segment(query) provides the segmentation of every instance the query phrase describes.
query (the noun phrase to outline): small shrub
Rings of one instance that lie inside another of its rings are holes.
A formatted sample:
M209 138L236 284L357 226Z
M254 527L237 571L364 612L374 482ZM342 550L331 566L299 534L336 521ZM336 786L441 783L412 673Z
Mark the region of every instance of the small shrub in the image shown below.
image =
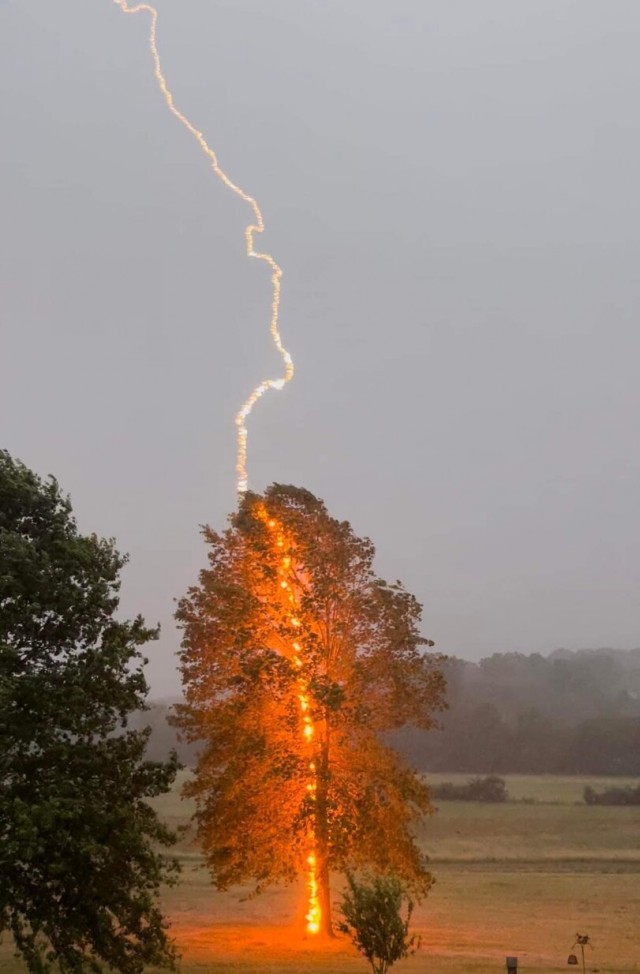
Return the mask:
M590 785L585 787L583 793L583 797L586 804L591 805L600 805L617 806L621 805L634 806L640 806L640 784L636 787L626 786L613 787L597 793Z
M431 786L430 790L433 798L448 801L470 801L494 803L505 802L508 796L505 780L497 776L493 775L480 778L471 778L466 784L458 785L451 782L445 782L439 785Z
M369 961L373 974L385 974L394 963L409 956L417 950L420 940L416 935L409 936L409 927L413 909L413 902L406 894L400 881L393 877L375 876L370 883L358 883L351 875L347 875L348 889L343 896L341 908L344 919L339 925L341 932L348 934L356 947ZM406 917L402 917L402 908L406 901Z

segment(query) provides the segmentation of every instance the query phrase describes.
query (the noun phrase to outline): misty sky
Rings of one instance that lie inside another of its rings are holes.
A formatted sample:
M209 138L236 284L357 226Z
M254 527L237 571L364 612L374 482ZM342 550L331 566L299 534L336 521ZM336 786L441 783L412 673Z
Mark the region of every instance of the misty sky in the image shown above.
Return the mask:
M256 490L274 481L306 486L377 544L379 573L402 580L425 603L425 632L445 651L476 659L491 652L640 645L640 381L640 57L640 2L629 0L160 0L159 48L177 103L204 132L231 176L259 199L268 228L261 242L283 266L282 331L299 370L293 384L261 401L250 426L249 476ZM152 78L145 16L125 17L111 0L0 0L0 443L43 475L52 471L71 494L81 529L113 536L132 559L124 577L123 608L164 624L149 672L155 695L176 690L173 601L194 579L206 556L197 525L222 527L235 502L233 414L256 381L281 369L268 337L268 270L243 256L248 209L218 183L192 141L167 112Z

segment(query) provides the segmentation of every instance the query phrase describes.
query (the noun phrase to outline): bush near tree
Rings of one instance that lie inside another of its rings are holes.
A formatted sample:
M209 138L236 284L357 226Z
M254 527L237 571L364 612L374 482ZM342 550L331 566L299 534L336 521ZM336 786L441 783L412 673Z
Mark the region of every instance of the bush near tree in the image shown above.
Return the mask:
M30 972L40 974L53 967L65 974L100 970L102 965L125 974L139 974L146 965L172 966L175 954L158 903L159 887L175 879L177 864L158 851L172 844L175 836L159 822L147 799L169 790L178 768L175 757L157 763L144 760L147 732L127 730L128 715L144 707L147 691L140 648L157 637L157 630L146 627L141 616L130 622L117 619L119 576L125 561L110 541L79 534L70 504L54 479L42 480L5 451L0 451L0 816L0 932L9 931Z
M374 974L385 974L396 962L405 958L416 951L420 944L420 937L408 933L414 904L406 894L402 884L396 877L377 875L369 881L358 882L351 874L347 874L348 886L342 897L341 910L344 920L338 925L341 932L348 934L356 947L368 961ZM403 906L406 902L406 913L402 916Z

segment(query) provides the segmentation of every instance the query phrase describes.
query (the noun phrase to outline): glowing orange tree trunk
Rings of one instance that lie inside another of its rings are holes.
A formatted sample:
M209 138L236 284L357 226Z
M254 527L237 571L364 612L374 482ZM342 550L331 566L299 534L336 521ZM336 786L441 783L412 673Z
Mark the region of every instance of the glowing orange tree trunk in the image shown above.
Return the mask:
M321 923L321 931L326 936L333 937L332 912L330 881L330 857L329 826L327 810L328 791L327 786L330 770L329 745L327 741L323 746L318 762L318 782L316 803L315 826L317 857L317 869Z
M295 540L285 529L282 522L271 516L264 505L257 507L257 516L267 527L270 544L278 565L277 574L263 599L268 606L278 605L277 617L283 615L291 630L291 658L297 673L297 697L300 707L301 718L300 739L308 751L308 773L306 787L308 809L306 872L308 896L307 912L305 917L307 934L316 935L321 932L332 935L329 871L327 792L326 784L329 766L328 733L322 743L318 745L317 723L311 714L310 680L304 660L305 645L300 632L302 628L299 586L308 587L312 582L295 556ZM326 718L322 723L327 728Z

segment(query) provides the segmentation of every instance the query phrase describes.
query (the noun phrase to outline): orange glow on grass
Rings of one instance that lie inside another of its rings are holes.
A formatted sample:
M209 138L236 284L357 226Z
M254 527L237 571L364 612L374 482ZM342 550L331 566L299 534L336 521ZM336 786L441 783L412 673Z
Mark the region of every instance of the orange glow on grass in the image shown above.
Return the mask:
M294 376L293 358L283 345L279 329L279 319L282 271L271 254L257 251L254 242L255 234L262 233L265 228L263 216L257 201L234 182L219 165L217 155L207 142L202 132L177 108L163 72L157 45L158 10L149 3L140 3L130 6L127 0L113 0L124 14L147 13L150 18L148 44L152 59L155 78L168 109L197 142L202 152L207 158L214 173L222 183L251 208L254 219L245 227L246 256L266 263L270 270L272 290L270 328L271 338L283 361L285 374L279 378L262 380L254 389L242 405L235 418L237 433L237 451L236 468L238 493L244 493L248 487L247 462L247 421L256 402L270 389L281 390Z

